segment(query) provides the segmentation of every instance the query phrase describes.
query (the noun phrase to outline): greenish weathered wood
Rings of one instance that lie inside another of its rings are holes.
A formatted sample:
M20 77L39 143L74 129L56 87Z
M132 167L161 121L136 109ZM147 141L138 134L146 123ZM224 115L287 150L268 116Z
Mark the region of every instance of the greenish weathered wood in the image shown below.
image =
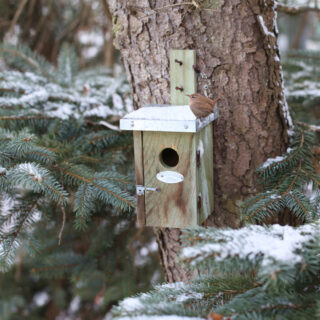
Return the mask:
M135 167L136 181L136 185L144 185L144 178L143 155L143 132L139 131L133 131L134 145L134 153ZM145 215L145 197L144 195L138 196L137 194L137 219L140 226L144 226L146 222Z
M196 63L196 55L195 50L170 50L170 68L171 90L171 105L185 105L189 104L189 100L186 94L191 94L197 92L196 79L196 74L192 66ZM183 91L177 90L176 87L180 87L183 88ZM176 60L181 61L182 65L174 61Z
M200 151L200 166L196 168L196 174L197 196L201 195L201 208L198 208L198 225L202 224L214 210L213 189L213 129L212 124L210 124L196 134L196 150Z
M173 133L143 132L143 142L144 148L143 153L145 182L145 186L160 188L160 192L145 191L146 226L181 228L196 226L198 221L197 215L196 188L196 175L195 134L191 133ZM184 182L172 184L163 183L156 178L157 173L169 170L176 171L184 175ZM172 148L179 154L179 163L174 167L168 167L162 164L160 157L162 150L166 148Z
M135 155L135 164L137 185L154 188L159 188L161 192L145 191L145 196L137 196L138 223L144 225L156 227L184 228L200 225L213 211L213 156L212 123L199 132L195 133L145 132L134 131ZM192 67L195 62L195 52L191 50L171 50L170 55L171 93L171 103L177 105L188 104L188 98L184 95L196 92L196 75ZM162 171L176 171L184 176L184 182L171 184L160 182L155 176ZM172 148L179 154L179 163L174 167L167 167L160 159L161 151L166 148ZM197 167L197 151L201 152L200 165ZM175 89L176 86L185 88L183 92ZM198 207L198 198L201 194L201 207ZM182 61L182 65L173 61L176 59Z

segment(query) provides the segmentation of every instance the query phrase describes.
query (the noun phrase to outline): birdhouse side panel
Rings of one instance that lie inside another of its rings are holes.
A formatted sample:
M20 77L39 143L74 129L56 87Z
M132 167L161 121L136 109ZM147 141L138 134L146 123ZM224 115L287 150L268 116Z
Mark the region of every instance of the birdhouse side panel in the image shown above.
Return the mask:
M143 132L139 131L133 131L134 145L134 156L135 166L136 184L137 186L141 185L142 186L144 185L144 181L143 152ZM145 215L145 196L143 195L139 195L141 196L137 196L137 219L140 226L144 226L146 222Z
M182 228L189 227L197 225L196 190L195 151L195 135L192 133L150 132L143 132L143 142L144 174L146 187L159 188L160 192L146 191L145 198L146 224L148 226ZM174 174L183 175L183 181L176 183L168 183L158 180L157 175L165 177L165 171L170 171Z
M197 173L196 178L197 182L198 212L198 225L202 224L214 210L213 183L213 129L212 124L210 124L196 134L196 149L198 154L197 165Z

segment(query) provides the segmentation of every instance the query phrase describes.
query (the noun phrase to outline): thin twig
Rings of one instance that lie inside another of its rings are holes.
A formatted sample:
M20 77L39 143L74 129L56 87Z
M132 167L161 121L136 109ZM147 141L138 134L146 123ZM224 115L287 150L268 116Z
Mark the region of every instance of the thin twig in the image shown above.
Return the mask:
M298 49L300 44L301 39L303 35L305 29L308 23L308 16L309 18L308 12L304 12L303 15L302 20L296 33L296 35L291 45L290 50Z
M320 8L316 7L300 6L295 7L291 6L282 5L278 4L277 9L278 12L282 12L290 15L294 15L303 13L308 12L320 12Z
M58 238L58 245L60 246L62 242L62 236L65 225L66 219L66 214L64 206L61 203L62 219L62 223Z
M28 1L29 0L22 0L11 22L11 24L8 32L6 36L6 39L9 40L13 32L15 26L24 8Z
M109 9L109 7L107 1L108 0L101 0L101 3L105 14L110 21L112 21L112 15Z
M315 132L320 132L320 126L308 124L303 122L298 121L296 122L299 126L300 125L306 128L310 131Z
M32 23L34 20L34 15L33 17L35 7L37 0L31 0L28 7L27 14L27 22L25 26L25 33L28 33L30 30Z
M117 131L121 131L119 127L111 124L105 121L100 121L96 124L103 126L104 126L110 129L111 130Z
M92 0L87 4L84 2L82 2L82 7L79 16L68 26L61 33L58 37L52 50L51 58L53 59L56 57L61 44L70 34L75 34L76 32L84 22L88 19L88 15L90 14L90 10L92 2Z

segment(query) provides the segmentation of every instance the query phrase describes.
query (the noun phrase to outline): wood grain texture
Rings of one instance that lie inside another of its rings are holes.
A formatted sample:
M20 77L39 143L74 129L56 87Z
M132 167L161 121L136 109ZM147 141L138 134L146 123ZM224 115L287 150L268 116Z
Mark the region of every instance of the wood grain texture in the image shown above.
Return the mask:
M146 146L143 153L145 176L145 185L149 187L156 187L160 188L160 192L146 192L145 198L146 200L146 225L160 227L181 228L193 226L197 225L196 193L195 150L195 136L191 133L169 133L143 132L143 145ZM174 167L166 167L160 160L160 154L164 148L172 148L179 154L179 163ZM156 178L157 172L168 171L176 171L180 173L184 176L184 181L180 183L168 184L160 181Z
M140 131L133 131L134 143L134 151L135 167L136 181L136 185L144 185L144 178L143 157L143 141L142 136L144 134ZM137 196L137 219L140 226L144 226L146 222L145 213L145 197L146 196L142 195L141 196Z
M198 208L198 225L201 225L209 216L212 212L214 215L213 180L213 129L212 125L215 124L210 124L196 134L196 152L199 151L200 153L200 166L196 168L196 176L197 196L201 194L201 209Z
M189 98L185 95L195 93L197 89L196 84L196 76L195 72L192 67L196 62L196 57L195 50L170 50L170 77L171 85L170 83L171 103L174 105L189 105ZM177 90L176 87L180 87L183 88L183 91ZM181 61L182 65L174 61L176 60Z

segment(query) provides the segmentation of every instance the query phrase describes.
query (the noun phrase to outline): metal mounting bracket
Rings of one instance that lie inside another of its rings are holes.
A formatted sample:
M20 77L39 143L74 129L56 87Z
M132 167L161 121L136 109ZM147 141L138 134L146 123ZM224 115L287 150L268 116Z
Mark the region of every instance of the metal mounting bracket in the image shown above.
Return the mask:
M145 190L146 191L160 192L160 188L146 187L141 185L137 185L136 188L136 192L137 196L142 196L145 194Z

